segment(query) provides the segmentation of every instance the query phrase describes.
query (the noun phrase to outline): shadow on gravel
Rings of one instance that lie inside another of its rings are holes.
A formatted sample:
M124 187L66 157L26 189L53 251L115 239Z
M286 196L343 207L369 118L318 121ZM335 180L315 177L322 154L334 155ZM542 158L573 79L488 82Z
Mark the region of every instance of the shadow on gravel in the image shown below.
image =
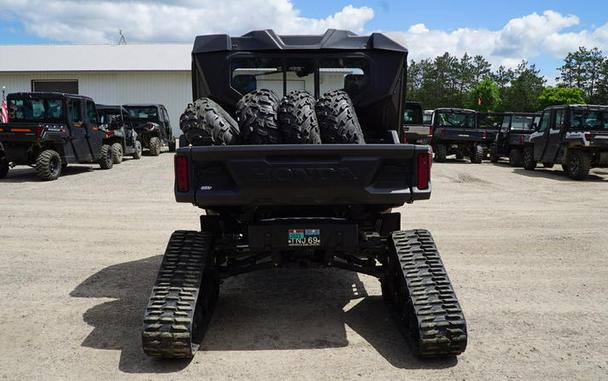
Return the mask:
M515 168L513 171L514 173L529 177L538 178L545 178L558 181L567 182L577 183L581 181L572 179L568 177L568 175L561 170L552 170L537 168L533 171L526 170L522 168ZM608 177L601 177L596 174L603 174L606 172L598 171L592 171L583 182L608 182Z
M199 351L228 351L342 348L349 345L345 325L349 326L374 347L392 366L400 368L446 368L456 365L457 359L421 361L414 357L391 319L381 297L368 295L357 274L335 269L272 269L248 274L227 280L223 283L218 304ZM91 308L83 314L83 320L94 328L81 346L98 349L121 350L119 370L129 373L167 373L180 371L189 365L189 361L168 361L149 358L142 352L140 336L144 310L162 256L154 256L146 259L110 266L91 276L69 294L73 297L117 299Z
M0 182L14 183L35 182L43 182L39 180L34 169L26 167L18 167L16 168L12 168L5 179L0 180ZM83 166L79 165L77 166L69 166L62 171L61 177L76 175L83 173L102 169L89 166Z

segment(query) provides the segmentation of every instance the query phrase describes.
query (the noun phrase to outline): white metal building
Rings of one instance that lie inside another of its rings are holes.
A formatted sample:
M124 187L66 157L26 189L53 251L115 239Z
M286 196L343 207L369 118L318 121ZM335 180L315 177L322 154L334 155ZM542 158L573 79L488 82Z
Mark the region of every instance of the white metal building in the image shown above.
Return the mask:
M129 45L16 45L0 46L0 88L6 87L7 93L25 91L58 91L73 92L89 96L101 104L154 103L164 104L169 112L173 128L176 135L179 128L179 117L192 97L190 68L192 44L131 44Z

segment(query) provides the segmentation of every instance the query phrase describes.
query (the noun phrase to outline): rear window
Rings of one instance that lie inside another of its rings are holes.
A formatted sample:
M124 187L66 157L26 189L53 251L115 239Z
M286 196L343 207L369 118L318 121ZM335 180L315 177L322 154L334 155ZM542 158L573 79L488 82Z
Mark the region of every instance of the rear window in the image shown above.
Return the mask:
M447 127L468 128L476 128L476 118L475 114L455 113L445 113L441 112L437 115L439 116L439 125Z
M159 120L158 110L157 107L143 106L145 107L127 106L126 107L129 119L142 120Z
M49 99L39 98L29 99L9 98L8 103L8 107L9 119L15 121L62 121L64 116L63 103L62 99Z
M597 111L577 110L573 110L571 118L571 129L578 130L608 130L608 111Z
M514 130L523 131L527 131L531 130L534 117L532 116L513 116L512 118L511 129Z
M231 86L242 95L255 90L264 89L271 90L280 97L293 90L305 90L316 96L337 89L346 89L351 96L357 96L369 83L367 60L363 58L351 58L347 57L318 59L292 57L284 58L262 57L258 56L252 57L242 57L236 56L231 59ZM318 75L318 88L315 84Z

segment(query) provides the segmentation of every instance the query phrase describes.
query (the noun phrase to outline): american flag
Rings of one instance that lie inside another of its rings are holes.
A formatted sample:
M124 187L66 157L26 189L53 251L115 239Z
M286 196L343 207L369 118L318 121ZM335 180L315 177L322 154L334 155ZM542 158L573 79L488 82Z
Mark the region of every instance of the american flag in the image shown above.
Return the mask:
M2 93L2 101L0 105L0 123L8 123L8 110L5 93L5 91L3 88Z

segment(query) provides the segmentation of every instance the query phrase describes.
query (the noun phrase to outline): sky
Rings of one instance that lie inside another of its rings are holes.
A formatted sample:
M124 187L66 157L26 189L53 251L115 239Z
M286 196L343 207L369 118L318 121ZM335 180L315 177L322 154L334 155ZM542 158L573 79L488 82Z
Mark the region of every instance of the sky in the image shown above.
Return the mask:
M495 66L502 65L513 67L523 60L536 64L551 84L555 81L556 71L568 52L576 50L579 46L596 47L608 52L608 1L522 0L497 1L493 0L415 0L338 0L334 1L306 0L135 0L128 1L112 0L94 1L82 0L0 0L0 44L116 43L119 39L119 29L123 31L129 43L146 42L192 42L196 34L219 33L239 35L250 30L271 28L280 33L289 34L306 34L321 33L328 28L348 29L360 34L382 31L409 48L411 59L431 58L446 52L460 56L466 52L471 55L482 54Z

